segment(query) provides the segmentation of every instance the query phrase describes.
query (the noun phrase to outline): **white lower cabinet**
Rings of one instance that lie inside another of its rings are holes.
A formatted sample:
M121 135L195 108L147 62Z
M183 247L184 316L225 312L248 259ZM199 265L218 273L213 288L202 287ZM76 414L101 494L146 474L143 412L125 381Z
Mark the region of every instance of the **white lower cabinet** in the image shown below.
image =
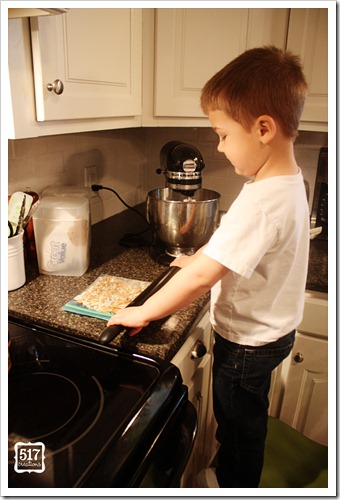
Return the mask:
M185 488L196 487L196 475L203 469L208 467L217 450L217 443L215 439L215 434L216 426L213 414L211 385L212 377L212 331L209 318L209 314L208 310L193 328L192 332L176 356L170 361L180 369L184 384L188 386L188 397L195 407L197 412L198 420L198 426L196 438L192 454L190 460L181 480L181 487Z
M303 319L297 330L295 343L291 353L272 374L272 381L269 397L270 402L269 414L280 419L311 439L322 444L328 445L328 297L327 293L305 292L305 306ZM195 405L198 417L198 430L191 458L182 478L181 487L187 488L196 487L196 475L203 469L209 467L218 450L218 444L215 438L217 425L213 414L212 391L213 336L207 307L198 319L186 341L182 347L171 361L180 369L184 384L188 387L189 400Z
M327 445L328 439L328 387L327 356L328 344L327 339L316 338L297 332L296 341L290 361L290 366L286 383L285 393L280 413L280 419L310 438L320 443Z
M328 295L324 293L306 292L305 307L303 319L297 330L295 343L291 354L273 373L270 397L270 415L277 417L311 439L324 445L328 445Z

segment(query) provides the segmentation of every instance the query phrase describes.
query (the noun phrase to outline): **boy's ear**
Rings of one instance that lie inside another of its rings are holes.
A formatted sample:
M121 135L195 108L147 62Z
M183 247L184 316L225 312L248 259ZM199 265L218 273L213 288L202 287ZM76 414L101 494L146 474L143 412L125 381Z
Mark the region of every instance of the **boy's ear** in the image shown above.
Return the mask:
M260 140L263 144L267 144L275 138L277 131L277 126L275 120L271 116L267 115L262 115L257 118L256 123L256 127Z

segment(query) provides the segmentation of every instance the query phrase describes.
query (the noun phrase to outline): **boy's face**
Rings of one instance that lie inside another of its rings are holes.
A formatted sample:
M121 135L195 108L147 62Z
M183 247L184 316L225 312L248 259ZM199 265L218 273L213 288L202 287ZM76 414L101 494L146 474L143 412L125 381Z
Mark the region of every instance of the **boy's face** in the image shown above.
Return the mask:
M258 129L254 123L249 132L240 124L231 118L221 110L215 110L208 113L209 119L213 128L219 137L218 151L224 154L234 167L237 174L248 177L254 177L265 161L263 145L260 140L260 134Z

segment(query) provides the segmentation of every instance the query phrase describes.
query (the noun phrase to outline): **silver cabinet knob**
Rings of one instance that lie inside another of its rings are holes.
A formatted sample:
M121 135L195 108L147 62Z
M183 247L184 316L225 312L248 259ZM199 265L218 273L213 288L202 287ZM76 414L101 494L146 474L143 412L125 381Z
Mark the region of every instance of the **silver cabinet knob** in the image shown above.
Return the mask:
M191 359L196 359L201 358L206 354L207 350L203 342L202 342L198 340L195 345L193 350L191 353Z
M304 358L302 353L300 352L298 352L294 357L294 359L296 363L300 363L304 361Z
M48 83L47 86L47 90L51 92L52 91L53 91L58 95L62 94L64 90L64 86L63 82L59 79L57 79L52 83Z

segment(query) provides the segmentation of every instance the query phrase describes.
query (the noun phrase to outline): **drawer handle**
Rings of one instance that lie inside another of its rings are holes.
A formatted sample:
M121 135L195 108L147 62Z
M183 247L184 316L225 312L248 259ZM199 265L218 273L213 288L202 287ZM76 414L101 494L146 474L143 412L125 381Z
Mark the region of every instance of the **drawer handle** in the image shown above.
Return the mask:
M191 359L197 359L201 358L206 354L207 350L203 342L202 342L198 340L195 345L194 348L191 353Z
M298 352L294 357L294 359L296 363L300 363L304 361L304 358L302 353L300 352Z

